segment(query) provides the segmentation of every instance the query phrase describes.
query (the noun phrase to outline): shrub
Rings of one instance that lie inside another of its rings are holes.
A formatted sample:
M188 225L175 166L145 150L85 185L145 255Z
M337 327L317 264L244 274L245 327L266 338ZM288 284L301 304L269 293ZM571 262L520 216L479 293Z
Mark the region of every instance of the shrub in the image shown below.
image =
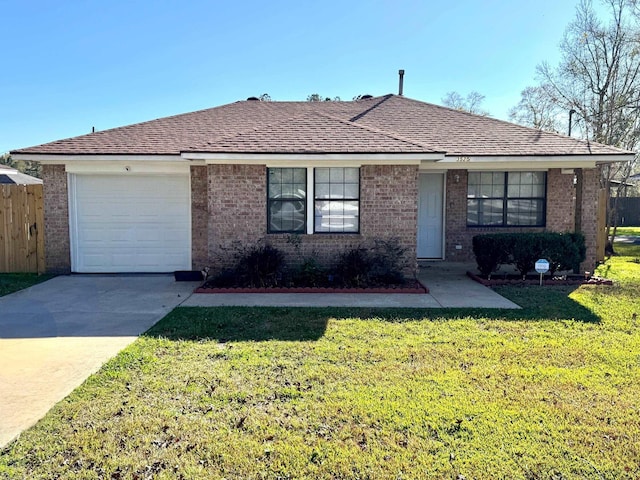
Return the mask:
M401 284L405 282L403 271L406 266L406 247L401 246L397 238L376 239L369 243L346 250L340 254L336 268L336 272L343 285L349 287L359 287L386 284Z
M292 277L292 283L294 286L315 287L326 286L328 282L326 269L320 265L316 258L310 257L305 259L301 265L294 270Z
M473 237L473 249L480 272L488 277L499 268L501 264L513 264L522 276L533 270L538 259L545 258L550 262L550 271L552 275L558 270L577 269L586 256L586 251L583 234L577 233L537 232L539 233L519 233L485 234Z
M523 277L529 272L534 269L536 261L541 258L543 247L543 234L537 233L516 233L512 234L508 234L511 238L511 248L510 255L512 262Z
M368 282L372 262L368 252L364 247L361 246L346 250L340 254L336 268L336 272L344 286L351 287L360 287L365 286Z
M268 244L260 244L249 249L245 255L240 258L236 270L240 280L246 280L242 282L251 287L263 287L276 286L281 278L285 265L283 253L278 249Z
M501 264L508 263L509 259L508 253L510 250L510 245L506 245L511 239L503 234L485 234L474 236L472 240L473 250L480 273L488 277L500 269Z

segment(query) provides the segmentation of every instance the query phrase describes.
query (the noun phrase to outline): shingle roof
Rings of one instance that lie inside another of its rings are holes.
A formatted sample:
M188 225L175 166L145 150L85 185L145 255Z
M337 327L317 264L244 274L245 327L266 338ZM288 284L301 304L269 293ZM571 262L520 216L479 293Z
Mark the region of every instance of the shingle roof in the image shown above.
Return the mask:
M35 184L42 184L43 182L41 179L24 174L13 168L5 165L0 165L0 184L18 184L22 185Z
M235 153L429 153L440 152L449 155L479 156L617 155L631 153L616 148L521 126L488 117L475 115L395 95L388 95L349 102L278 102L242 101L204 110L154 120L17 150L11 153L30 154L176 155L185 152Z

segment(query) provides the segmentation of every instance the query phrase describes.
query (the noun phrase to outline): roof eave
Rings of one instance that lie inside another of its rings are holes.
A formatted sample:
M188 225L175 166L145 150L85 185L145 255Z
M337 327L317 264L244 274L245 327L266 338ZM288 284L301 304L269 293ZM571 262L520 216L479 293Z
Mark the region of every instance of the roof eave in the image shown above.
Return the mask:
M419 164L424 161L434 162L444 158L444 153L221 153L199 152L182 152L182 158L187 160L204 162L208 164L225 164L241 162L245 164L262 164L275 161L302 162L314 162L349 161L364 164Z

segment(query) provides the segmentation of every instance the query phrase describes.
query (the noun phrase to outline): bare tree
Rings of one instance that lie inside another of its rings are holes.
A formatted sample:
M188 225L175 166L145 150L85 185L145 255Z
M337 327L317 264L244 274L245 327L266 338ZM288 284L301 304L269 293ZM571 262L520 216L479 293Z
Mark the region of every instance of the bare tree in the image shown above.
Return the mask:
M636 0L603 0L608 16L606 22L598 18L590 0L582 0L576 10L576 17L568 26L560 46L561 60L555 67L545 63L538 66L537 73L539 85L523 91L520 104L512 110L514 120L539 128L557 130L572 109L576 112L575 132L586 139L635 151L640 147L640 30L638 22L640 12ZM609 188L613 179L624 187L637 159L633 162L606 164L602 169L601 184L602 188ZM615 234L615 225L611 229L618 198L626 193L625 187L616 189L616 196L609 209L608 234L611 247Z
M481 106L485 98L485 96L475 91L470 92L465 98L457 92L451 91L446 94L441 100L444 106L451 108L479 115L488 116L489 112L483 109Z
M558 133L562 130L563 120L562 115L567 113L558 107L557 103L552 100L548 94L547 90L550 86L535 86L525 88L521 93L521 99L518 105L509 110L509 119L517 123L539 129Z

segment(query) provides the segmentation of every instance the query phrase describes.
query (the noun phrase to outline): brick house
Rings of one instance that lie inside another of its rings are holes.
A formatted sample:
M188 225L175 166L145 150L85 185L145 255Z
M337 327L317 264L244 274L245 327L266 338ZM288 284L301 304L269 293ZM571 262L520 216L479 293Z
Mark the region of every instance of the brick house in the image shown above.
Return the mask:
M587 241L587 269L595 265L596 215L599 184L599 164L631 160L634 153L429 104L394 94L348 102L263 102L251 99L213 108L94 133L11 152L14 158L42 162L44 179L46 264L50 272L158 272L228 265L230 247L235 244L252 244L263 238L284 250L293 259L311 254L329 263L340 250L368 239L396 237L405 248L412 266L417 259L472 260L471 239L477 233L503 231L583 231Z

